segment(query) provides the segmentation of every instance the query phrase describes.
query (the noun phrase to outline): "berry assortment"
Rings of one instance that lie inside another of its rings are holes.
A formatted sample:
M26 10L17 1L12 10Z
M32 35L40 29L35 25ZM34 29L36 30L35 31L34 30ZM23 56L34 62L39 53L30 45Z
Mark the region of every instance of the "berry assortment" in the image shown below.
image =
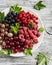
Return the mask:
M7 49L8 51L8 49L13 50L13 53L22 52L24 52L26 49L31 48L32 49L34 44L36 44L40 41L38 41L38 37L40 37L40 33L38 29L38 17L35 15L29 12L27 12L23 10L20 11L20 13L18 9L18 11L19 13L13 12L14 11L9 11L9 13L5 16L4 21L3 19L1 23L0 21L0 43L2 47L2 49L5 49L3 50ZM12 27L12 28L11 29L11 27Z

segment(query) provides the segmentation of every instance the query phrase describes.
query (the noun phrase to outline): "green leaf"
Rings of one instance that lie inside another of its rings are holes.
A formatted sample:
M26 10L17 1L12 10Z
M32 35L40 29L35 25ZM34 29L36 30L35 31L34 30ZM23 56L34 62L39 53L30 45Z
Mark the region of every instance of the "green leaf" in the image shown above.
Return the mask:
M43 26L42 28L41 26L39 29L40 32L43 32L44 30Z
M12 55L13 51L11 50L6 50L7 54L5 55L10 56L11 53Z
M28 25L28 26L31 30L34 26L34 25L31 21Z
M13 33L17 34L17 28L15 26L11 26L11 29L15 32Z
M50 59L48 55L42 52L40 52L37 56L36 60L37 58L37 65L45 65L43 64L47 65Z
M42 2L44 1L39 1L38 3L34 5L34 7L36 10L40 10L46 7Z
M25 48L24 54L32 56L32 48L27 48L26 50Z
M14 25L16 26L12 25L11 28L14 32L16 34L17 34L19 29L20 25L21 24L17 23Z
M0 12L0 21L1 23L3 19L4 21L4 12Z
M11 6L10 11L17 12L15 13L20 13L22 9L23 8L19 7L16 3L15 5Z
M12 55L13 51L11 50L0 50L0 55L4 55L4 54L8 56L10 56L11 53Z

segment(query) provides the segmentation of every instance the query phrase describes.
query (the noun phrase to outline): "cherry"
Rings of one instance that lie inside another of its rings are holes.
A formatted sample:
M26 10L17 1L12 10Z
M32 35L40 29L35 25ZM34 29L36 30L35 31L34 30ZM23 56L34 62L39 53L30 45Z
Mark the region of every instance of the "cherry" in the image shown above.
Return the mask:
M21 48L21 51L24 51L25 49L26 48Z
M16 48L13 46L12 49L13 50Z
M16 42L16 45L19 45L19 42Z
M28 48L28 45L25 45L24 48Z
M9 41L7 39L6 44L9 44Z
M13 38L10 38L10 41L13 41Z
M17 35L15 38L14 36L14 40L18 40L18 39Z
M14 46L14 42L10 42L10 45L13 46Z
M19 51L16 49L13 50L15 54L16 53Z
M10 45L6 45L6 49L10 49Z
M20 45L18 45L18 48L20 48Z
M4 33L1 33L1 37L4 37Z
M2 49L5 49L5 47L6 46L2 45Z
M5 40L9 40L9 38L7 37L5 37Z

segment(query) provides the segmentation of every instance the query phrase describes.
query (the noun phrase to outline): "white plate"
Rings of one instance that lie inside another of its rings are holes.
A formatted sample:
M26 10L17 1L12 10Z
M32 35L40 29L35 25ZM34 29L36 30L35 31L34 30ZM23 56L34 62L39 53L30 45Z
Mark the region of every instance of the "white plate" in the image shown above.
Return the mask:
M44 27L40 17L35 10L25 7L22 6L22 9L26 11L28 11L38 16L39 20L38 23L39 21L39 27ZM39 38L39 43L34 45L32 52L33 53L40 45L43 39L44 33L45 32L41 33L40 39L39 37L38 40ZM21 52L21 53L12 54L9 56L18 57L27 56L25 54ZM6 16L9 11L9 8L6 8L6 9L1 12L4 12Z

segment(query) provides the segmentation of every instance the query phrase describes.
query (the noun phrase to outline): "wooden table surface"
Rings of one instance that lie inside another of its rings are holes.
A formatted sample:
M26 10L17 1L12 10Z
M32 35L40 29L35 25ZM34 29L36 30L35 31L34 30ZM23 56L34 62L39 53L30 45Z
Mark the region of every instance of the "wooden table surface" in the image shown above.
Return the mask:
M18 58L14 58L10 57L12 58L2 56L1 58L0 56L0 65L23 65L21 64L26 65L35 65L36 60L34 59L39 52L42 51L46 53L50 56L50 61L48 65L52 65L52 36L47 34L45 31L43 42L42 40L42 43L38 49L33 53L33 57L24 57ZM46 6L47 7L39 11L37 11L41 18L46 29L50 26L52 26L52 0L43 0L43 2ZM34 4L39 0L0 0L0 11L1 11L6 8L11 6L12 5L17 3L18 4L26 7L33 8ZM34 8L34 10L35 10L35 9Z

